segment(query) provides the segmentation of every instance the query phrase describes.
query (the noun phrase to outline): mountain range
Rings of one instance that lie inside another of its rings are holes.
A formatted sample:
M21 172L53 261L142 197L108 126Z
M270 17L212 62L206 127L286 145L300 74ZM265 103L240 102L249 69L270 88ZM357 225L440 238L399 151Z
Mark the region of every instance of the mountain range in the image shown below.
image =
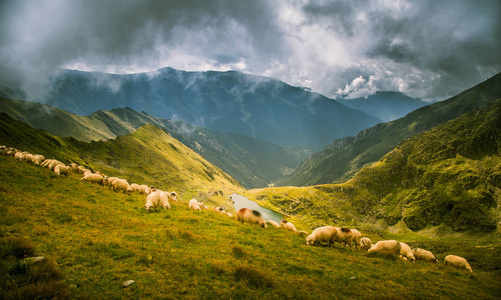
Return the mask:
M384 91L379 91L374 94L366 97L350 99L338 98L335 100L350 108L359 110L376 117L384 122L389 122L398 119L419 108L431 104L419 99L412 98L400 92Z
M1 68L0 73L0 96L11 99L25 100L43 103L82 116L89 115L97 111L128 107L140 112L142 111L159 118L181 120L201 127L205 127L222 133L231 132L242 134L282 146L291 146L311 150L320 150L336 139L353 135L362 130L381 122L378 118L363 112L349 108L334 100L298 87L294 87L273 78L244 74L236 71L218 72L189 72L166 68L154 72L122 75L66 70L38 72L7 68Z
M399 119L386 123L382 123L361 131L357 135L336 140L329 146L305 159L301 164L292 174L277 181L276 185L287 186L285 185L302 186L343 182L349 179L364 166L377 161L394 148L403 140L425 131L433 127L458 117L462 114L479 108L501 97L501 73L449 99L420 108Z

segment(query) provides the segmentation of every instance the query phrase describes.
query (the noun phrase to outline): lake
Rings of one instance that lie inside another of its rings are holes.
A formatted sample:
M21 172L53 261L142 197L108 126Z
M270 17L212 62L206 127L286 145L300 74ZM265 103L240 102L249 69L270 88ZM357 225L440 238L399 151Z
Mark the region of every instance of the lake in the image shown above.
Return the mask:
M261 206L255 202L242 195L234 193L234 194L230 195L230 199L232 199L236 211L242 208L246 208L259 211L263 217L267 221L272 220L280 224L284 218L281 214Z

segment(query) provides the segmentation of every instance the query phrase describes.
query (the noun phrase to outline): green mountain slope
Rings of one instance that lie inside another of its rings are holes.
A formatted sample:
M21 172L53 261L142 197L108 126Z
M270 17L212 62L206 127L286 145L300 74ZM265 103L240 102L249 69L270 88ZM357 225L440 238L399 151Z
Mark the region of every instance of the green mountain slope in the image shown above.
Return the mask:
M365 165L376 161L397 146L400 141L422 132L491 102L501 97L501 73L456 96L444 101L426 106L412 112L400 119L387 123L383 123L362 131L355 136L337 140L331 145L305 159L293 174L277 181L276 185L310 186L311 185L343 182L349 179Z
M144 196L118 194L108 189L80 181L77 177L59 178L47 169L17 161L12 157L0 156L0 247L0 298L31 299L37 298L54 299L223 299L320 299L415 298L494 299L500 295L499 274L494 270L500 266L500 247L492 242L470 241L441 241L435 244L434 254L442 261L450 252L468 258L475 273L470 273L439 264L403 262L383 256L370 256L361 251L350 251L337 245L333 248L305 246L304 237L282 230L239 223L236 219L216 214L211 211L197 212L189 211L186 202L173 203L171 209L155 213L147 213L142 209ZM44 264L28 265L22 262L24 249L34 249L29 253L46 257L52 268L43 268ZM123 283L130 280L135 282L124 289ZM400 239L412 245L421 245L406 239ZM383 237L376 235L369 235L374 241ZM55 276L54 267L60 272Z
M222 134L209 129L192 125L182 121L161 119L144 113L140 113L128 108L115 109L108 111L98 111L89 116L79 116L54 107L37 103L0 98L0 112L5 112L12 117L57 136L72 137L85 142L111 139L130 133L142 125L151 124L165 130L172 136L232 176L248 188L265 187L271 182L290 173L309 152L305 150L296 149L279 146L243 135L230 133Z
M239 183L228 175L207 161L202 157L162 130L152 125L145 125L130 134L107 141L85 143L72 138L56 137L17 121L2 113L0 120L0 144L6 145L31 152L44 154L48 158L55 158L67 164L71 162L98 170L108 175L127 179L131 182L156 186L165 190L175 190L181 195L192 197L201 192L222 191L225 195L243 189ZM232 205L228 201L226 205Z
M475 110L402 142L393 150L372 166L361 169L354 178L343 184L325 185L297 188L292 187L274 188L250 191L248 195L264 204L290 215L300 216L309 222L324 223L350 222L354 224L377 224L384 227L392 226L407 230L420 231L425 235L465 231L470 232L500 232L501 211L499 209L501 190L501 98L480 110Z

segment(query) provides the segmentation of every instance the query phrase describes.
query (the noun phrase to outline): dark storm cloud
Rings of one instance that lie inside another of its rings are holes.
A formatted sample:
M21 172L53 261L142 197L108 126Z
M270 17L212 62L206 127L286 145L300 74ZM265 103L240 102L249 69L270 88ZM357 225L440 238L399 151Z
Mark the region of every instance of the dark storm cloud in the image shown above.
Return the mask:
M328 22L334 30L334 34L344 34L349 38L356 38L361 35L370 37L360 44L364 51L364 56L375 62L379 59L399 65L406 64L417 70L436 74L435 84L437 89L429 97L439 97L449 96L500 71L501 57L496 50L501 46L501 1L494 0L486 1L375 1L329 2L321 3L314 1L304 6L304 10L312 20L318 19ZM368 20L367 24L358 20L361 14ZM399 71L389 69L394 76ZM426 80L426 74L422 80Z
M178 51L184 51L188 55L201 56L215 60L223 56L227 62L234 62L247 55L249 51L259 51L264 57L272 55L269 48L280 49L279 41L273 31L277 27L270 23L275 19L266 1L198 1L16 1L3 4L2 33L1 39L5 42L1 50L2 59L17 65L56 67L70 63L78 63L96 65L142 65L159 67L158 62Z
M498 50L501 44L501 0L446 0L442 1L380 0L343 1L339 0L239 1L235 0L121 1L40 0L36 1L0 1L0 65L39 69L61 67L110 72L129 72L153 70L168 66L185 70L232 69L274 77L295 85L307 86L328 96L363 97L379 90L399 90L412 96L443 100L501 71L501 57Z

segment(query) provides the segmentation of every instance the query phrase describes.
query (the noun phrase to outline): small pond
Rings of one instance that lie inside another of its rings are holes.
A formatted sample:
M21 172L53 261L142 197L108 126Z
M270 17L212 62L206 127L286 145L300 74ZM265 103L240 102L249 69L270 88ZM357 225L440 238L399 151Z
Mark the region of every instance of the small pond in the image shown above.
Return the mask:
M234 194L230 195L230 199L233 201L235 210L237 211L242 208L247 208L259 211L265 220L272 220L280 224L284 218L281 214L261 206L255 202L242 195L234 193Z

